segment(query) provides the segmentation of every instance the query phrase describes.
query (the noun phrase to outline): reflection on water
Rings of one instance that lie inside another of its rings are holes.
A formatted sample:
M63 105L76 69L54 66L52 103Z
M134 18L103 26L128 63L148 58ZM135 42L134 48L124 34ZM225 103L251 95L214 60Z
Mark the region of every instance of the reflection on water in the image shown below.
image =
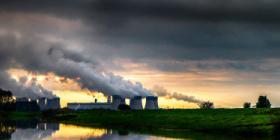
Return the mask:
M62 124L54 123L42 123L35 120L19 121L10 121L6 120L4 121L0 121L0 140L172 140L172 138L161 137L164 136L187 139L190 140L200 140L204 139L211 140L249 140L247 139L254 140L264 140L279 139L279 137L272 138L251 136L247 137L236 135L232 136L217 134L187 132L183 131L182 132L178 131L170 131L164 132L160 131L156 131L149 132L152 134L138 134L130 132L123 130L115 130L100 128L81 127L79 126ZM156 134L162 136L153 136ZM280 124L277 128L280 128ZM276 133L278 134L280 129ZM144 133L149 133L148 131Z
M162 140L171 139L162 137L145 135L136 134L125 131L116 131L108 129L96 128L83 127L71 125L52 123L38 123L35 121L18 122L16 121L8 121L4 122L0 122L0 140L7 140L81 140L79 139L86 140L153 140L157 139Z

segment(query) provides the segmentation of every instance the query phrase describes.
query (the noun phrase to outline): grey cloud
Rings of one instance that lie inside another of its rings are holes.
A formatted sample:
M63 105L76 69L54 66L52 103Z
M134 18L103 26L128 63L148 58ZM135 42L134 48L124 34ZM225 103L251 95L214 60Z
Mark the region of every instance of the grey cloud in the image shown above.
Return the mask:
M173 1L157 0L152 2L148 1L123 0L119 1L107 0L87 0L77 1L71 0L66 2L62 1L40 1L28 0L31 2L12 1L2 1L7 4L1 4L2 11L12 12L41 13L46 14L64 19L80 19L90 28L77 34L69 32L64 36L71 36L71 39L76 39L82 42L88 42L87 46L83 46L84 50L84 54L100 59L106 59L125 58L138 60L141 59L165 59L182 61L187 60L221 59L226 60L248 60L278 58L279 49L278 44L280 44L278 37L280 33L278 25L277 27L279 11L277 6L279 2L275 0L266 1L262 0L254 1L228 0L224 1L216 0L211 2L206 0ZM222 22L212 22L211 19ZM267 21L269 24L262 23ZM55 35L60 33L51 33ZM46 33L50 28L46 29ZM81 58L76 58L77 61ZM19 6L19 3L23 4Z
M116 20L117 21L129 20L131 18L151 18L167 20L193 20L216 21L222 21L226 20L231 21L266 22L279 22L279 10L278 6L280 3L276 0L249 0L245 1L241 0L216 0L212 1L204 0L187 0L189 1L175 0L171 1L165 0L156 0L152 1L144 0L140 1L136 0L121 0L117 1L113 0L82 0L78 1L72 0L53 1L45 0L38 1L34 0L23 1L17 0L14 1L4 0L1 3L1 10L11 10L25 12L43 12L59 16L78 17L88 16L89 18L96 19L102 19L108 21Z
M265 59L279 59L279 38L280 32L278 25L280 17L278 6L280 2L276 0L213 0L190 0L186 1L176 0L172 1L162 0L149 1L125 0L116 1L110 0L86 0L54 1L46 0L38 1L34 0L20 1L11 1L5 0L0 2L0 8L2 12L37 14L47 15L69 20L74 19L81 20L89 29L78 33L70 31L62 35L81 43L82 55L66 50L64 45L59 48L59 44L54 44L56 59L60 59L61 54L66 61L71 60L71 65L77 63L91 63L95 70L97 65L120 58L130 59L135 62L146 63L150 67L158 69L162 71L177 72L203 70L236 70L248 72L254 71L271 73L272 72L277 72L278 67L265 68L261 67L266 63ZM49 51L49 46L44 46L39 49L26 45L17 56L24 58L17 63L13 62L9 57L1 57L0 61L7 62L0 67L17 66L23 64L26 69L35 70L39 72L47 72L56 69L58 74L62 75L66 73L63 68L56 68L48 61L49 56L45 54L31 58L25 58L23 54L45 52ZM47 32L51 29L51 25L47 26L40 26L37 24L29 24L27 29L22 31L23 34L34 35L39 28L43 32ZM207 62L209 60L220 60L225 62L219 64ZM68 76L74 78L76 74L71 71L66 71ZM52 30L51 34L55 37L60 35L59 31L55 32ZM191 64L191 61L197 61L197 64ZM27 30L31 30L31 34L27 34ZM108 73L108 77L113 77L112 74ZM43 46L39 42L36 46ZM122 66L112 66L108 68L118 67ZM177 64L171 61L181 62ZM121 79L118 76L113 79ZM33 26L38 27L33 30ZM11 28L16 30L16 26ZM8 39L4 43L9 43ZM161 60L166 62L161 64ZM273 64L277 64L276 60ZM71 67L68 69L75 69Z
M257 73L269 73L274 74L279 72L280 64L278 63L278 59L273 59L275 60L250 60L246 61L230 60L195 60L191 61L191 60L187 61L165 60L146 60L145 63L151 68L157 69L162 71L171 72L185 72L206 71L239 71ZM145 62L139 61L135 61L135 63L143 63Z

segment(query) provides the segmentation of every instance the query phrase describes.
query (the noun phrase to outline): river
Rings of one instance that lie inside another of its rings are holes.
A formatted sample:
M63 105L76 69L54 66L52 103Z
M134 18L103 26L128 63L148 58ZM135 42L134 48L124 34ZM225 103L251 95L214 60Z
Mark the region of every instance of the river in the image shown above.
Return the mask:
M240 139L238 140L247 139L265 139L267 138L238 137L222 135L214 135L203 133L187 133L189 134L184 133L183 137L180 138L180 133L176 134L176 132L166 135L165 133L152 133L148 134L146 133L142 133L132 132L124 130L117 130L105 128L100 128L86 127L66 124L58 123L46 123L35 121L30 120L28 121L8 121L0 122L0 140L176 140L181 139L194 140L200 140L204 139L211 140L227 140Z

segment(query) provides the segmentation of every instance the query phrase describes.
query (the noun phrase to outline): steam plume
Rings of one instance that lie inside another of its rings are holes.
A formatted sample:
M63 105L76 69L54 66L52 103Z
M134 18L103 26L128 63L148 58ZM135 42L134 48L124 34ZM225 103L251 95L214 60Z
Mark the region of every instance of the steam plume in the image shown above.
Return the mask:
M200 104L206 102L195 98L194 96L190 96L182 94L183 93L173 92L174 93L167 91L164 87L158 86L154 86L153 90L151 90L157 94L157 96L161 96L166 98L169 99L173 99L180 100L192 103L195 103L199 105Z
M0 72L0 77L1 81L0 83L0 87L6 90L8 90L12 91L13 95L17 97L28 97L32 99L34 99L40 97L46 97L51 98L56 97L52 92L45 89L40 85L36 83L35 79L32 80L28 82L26 77L21 77L18 83L16 80L10 78L10 76L5 72Z
M0 52L0 56L4 61L0 61L3 70L7 70L10 68L17 68L24 69L31 72L43 73L50 72L54 73L59 76L69 78L74 80L79 83L82 88L87 89L94 91L101 92L106 95L111 95L116 94L125 97L142 96L146 96L151 95L151 92L143 87L141 83L132 83L131 81L123 79L122 77L109 72L107 72L101 69L97 62L95 62L84 57L83 55L72 52L74 51L67 50L59 45L55 44L50 44L49 42L39 41L29 41L25 38L16 38L11 34L7 36L0 36L0 42L6 42L1 44ZM40 86L35 84L31 84L32 87L36 87L36 91L40 91L47 92ZM9 85L17 85L18 83L13 82ZM10 89L15 88L10 86Z

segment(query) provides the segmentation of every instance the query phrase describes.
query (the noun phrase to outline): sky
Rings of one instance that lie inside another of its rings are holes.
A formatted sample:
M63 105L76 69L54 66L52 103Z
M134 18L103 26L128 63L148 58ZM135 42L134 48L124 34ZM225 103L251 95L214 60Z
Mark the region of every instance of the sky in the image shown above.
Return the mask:
M62 99L64 105L68 102L90 102L97 98L101 101L105 101L107 95L118 94L128 97L139 96L159 95L159 105L164 108L196 108L198 102L209 101L214 102L216 107L227 108L242 107L244 102L250 102L254 105L259 95L267 95L273 106L280 106L280 69L280 39L280 29L278 25L280 21L280 10L278 6L280 1L276 0L142 0L64 0L57 1L52 0L0 0L0 87L7 90L12 90L15 95L19 97L29 96L34 97L45 95L49 97L58 96Z

